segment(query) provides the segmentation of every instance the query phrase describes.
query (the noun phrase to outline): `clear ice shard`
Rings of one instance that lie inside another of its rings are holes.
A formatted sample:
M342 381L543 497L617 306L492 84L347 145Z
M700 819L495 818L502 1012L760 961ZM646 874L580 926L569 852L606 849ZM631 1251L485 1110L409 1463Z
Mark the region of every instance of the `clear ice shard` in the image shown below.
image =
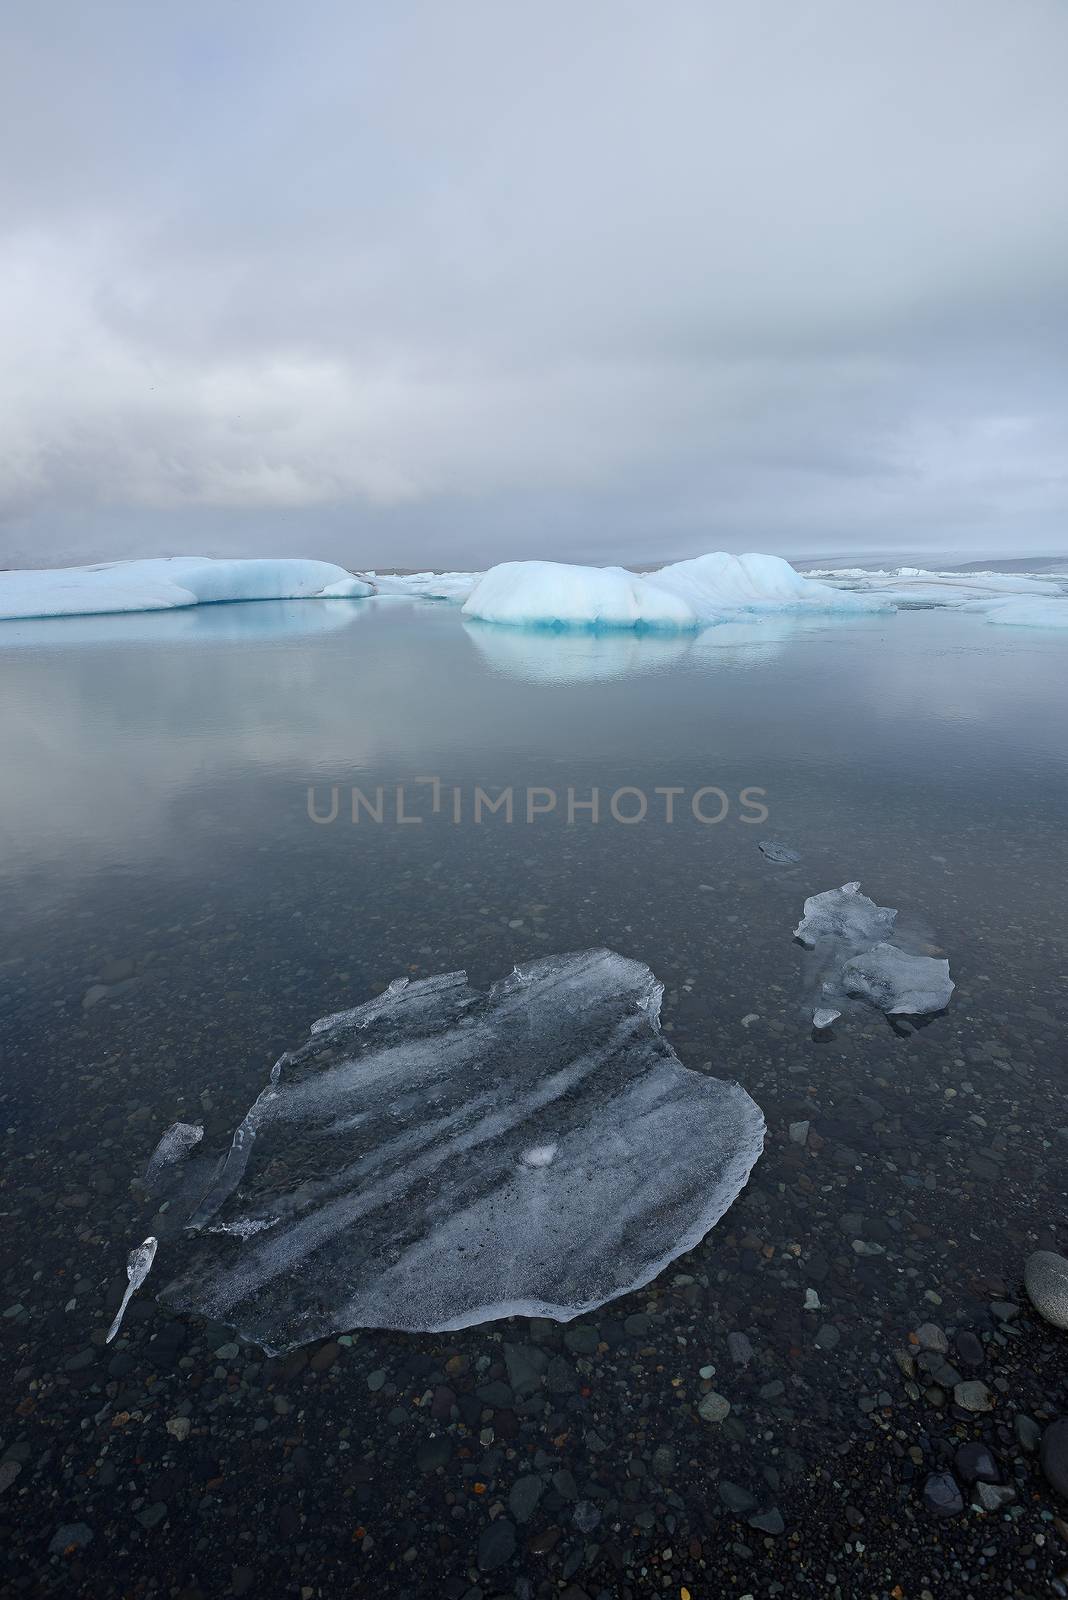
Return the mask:
M823 892L805 899L803 917L795 931L795 937L811 949L819 939L833 936L855 945L869 945L892 931L898 911L878 906L860 891L860 882L850 882L840 888Z
M876 943L870 950L847 961L842 969L841 981L846 994L870 1001L888 1014L920 1015L940 1011L946 1007L955 986L949 976L949 960L908 953L889 943Z
M370 1003L315 1023L307 1043L279 1060L176 1247L185 1257L162 1297L170 1306L225 1322L273 1354L360 1326L441 1332L515 1314L569 1320L651 1280L665 1265L697 1244L737 1198L763 1148L764 1118L742 1086L684 1068L658 1029L662 987L645 965L603 949L535 960L479 993L460 972L395 984Z
M150 1236L129 1252L127 1260L128 1285L118 1310L106 1336L105 1343L110 1343L118 1332L130 1300L146 1279L153 1263L157 1248L157 1238Z
M204 1126L177 1122L168 1128L162 1136L147 1166L143 1181L150 1192L160 1186L169 1174L169 1169L183 1158L203 1139Z
M817 1030L823 1030L828 1028L842 1015L839 1010L828 1007L818 1007L813 1010L812 1023Z

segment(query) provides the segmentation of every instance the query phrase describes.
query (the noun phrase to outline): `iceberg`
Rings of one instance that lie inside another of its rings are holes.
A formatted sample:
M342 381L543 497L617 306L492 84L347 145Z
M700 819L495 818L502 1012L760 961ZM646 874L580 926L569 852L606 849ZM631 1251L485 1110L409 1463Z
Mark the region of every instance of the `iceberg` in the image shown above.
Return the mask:
M463 971L395 983L374 1000L316 1023L307 1042L278 1061L187 1226L184 1263L160 1296L169 1306L226 1323L274 1354L355 1326L442 1332L514 1315L571 1319L647 1282L704 1236L739 1194L763 1148L764 1116L742 1087L684 1067L658 1029L662 986L643 963L598 949L531 961L482 993L469 987Z
M638 575L621 567L602 568L541 561L507 562L491 568L478 580L464 604L464 614L473 619L516 626L694 630L751 615L793 613L862 613L894 610L891 601L834 588L803 577L781 557L757 554L739 556L718 552Z
M543 561L514 561L494 566L482 576L463 605L464 614L478 620L524 626L613 628L694 629L699 622L687 599L657 588L649 580L619 567L600 568Z
M363 597L375 594L375 584L332 563L306 559L221 559L190 557L117 561L81 567L0 572L0 620L154 611L233 601Z

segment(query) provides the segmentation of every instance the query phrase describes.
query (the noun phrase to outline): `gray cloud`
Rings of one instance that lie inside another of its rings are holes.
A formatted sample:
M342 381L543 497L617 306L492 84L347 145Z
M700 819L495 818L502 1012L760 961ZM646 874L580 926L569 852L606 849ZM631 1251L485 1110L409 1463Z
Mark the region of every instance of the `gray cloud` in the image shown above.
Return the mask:
M944 0L676 3L366 4L145 7L113 1L88 9L47 1L17 18L0 69L0 137L17 155L0 177L0 560L43 562L166 549L314 553L358 564L473 564L524 553L652 560L715 547L820 552L1051 552L1068 548L1064 440L1068 409L1068 215L1061 201L1068 146L1063 80L1068 14L1056 0Z

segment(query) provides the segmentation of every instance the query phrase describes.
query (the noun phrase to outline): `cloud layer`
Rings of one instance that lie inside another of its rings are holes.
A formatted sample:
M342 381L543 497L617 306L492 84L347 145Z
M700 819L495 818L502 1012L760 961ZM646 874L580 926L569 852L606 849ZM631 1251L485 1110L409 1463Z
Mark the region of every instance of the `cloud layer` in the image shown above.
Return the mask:
M851 3L564 3L344 4L81 8L47 1L21 14L0 68L0 115L9 159L0 182L0 562L44 562L164 549L308 552L353 563L461 564L528 554L655 559L716 547L793 551L1065 551L1068 291L1068 111L1063 90L1068 14L1056 0Z

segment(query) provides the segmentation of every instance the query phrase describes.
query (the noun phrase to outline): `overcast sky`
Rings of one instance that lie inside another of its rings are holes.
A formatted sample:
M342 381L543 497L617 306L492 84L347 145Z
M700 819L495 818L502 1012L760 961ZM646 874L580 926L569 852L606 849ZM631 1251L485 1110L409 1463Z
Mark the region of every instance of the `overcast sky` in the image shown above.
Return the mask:
M1068 551L1068 9L1062 0L514 0L121 3L41 0L7 9L0 72L0 564L42 564L165 551L316 554L354 565L479 565L517 555L645 562L720 548L797 554L1037 554Z

